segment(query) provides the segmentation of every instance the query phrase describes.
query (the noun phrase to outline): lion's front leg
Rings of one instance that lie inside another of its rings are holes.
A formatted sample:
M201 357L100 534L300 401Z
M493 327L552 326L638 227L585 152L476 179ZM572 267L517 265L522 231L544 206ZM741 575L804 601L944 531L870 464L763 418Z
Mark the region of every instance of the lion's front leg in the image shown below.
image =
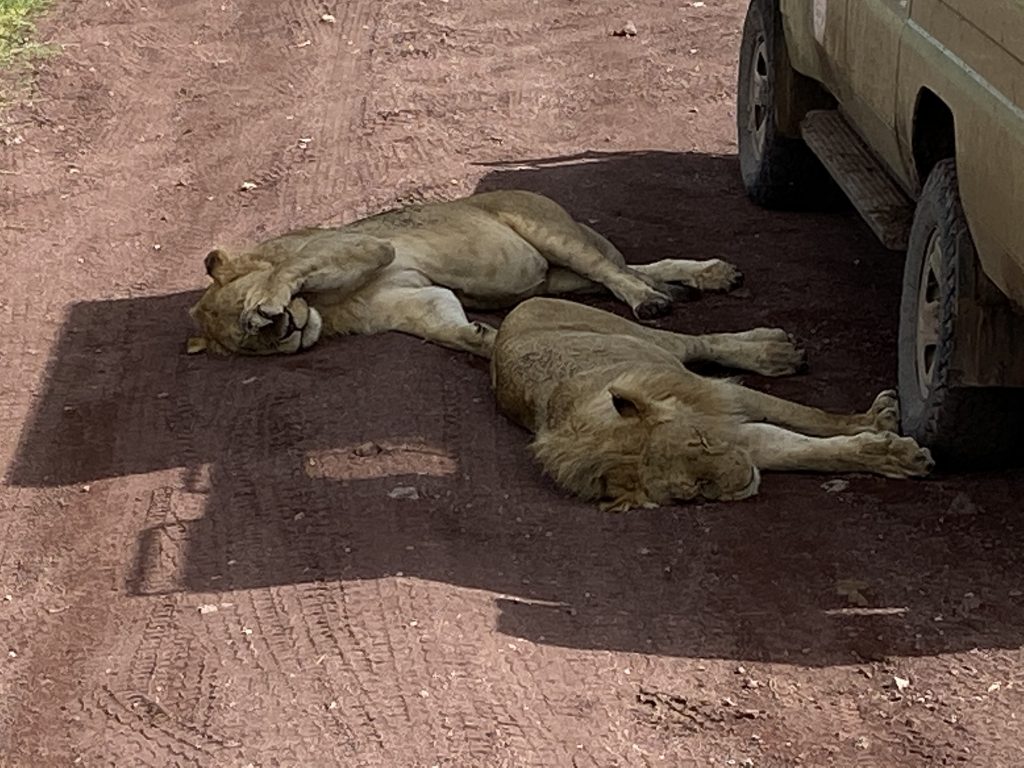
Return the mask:
M807 362L806 352L796 344L795 340L782 329L760 328L737 333L708 334L693 336L656 329L646 328L633 332L677 356L684 363L698 361L710 362L732 368L751 371L768 376L785 376L805 370Z
M262 279L255 281L247 292L241 318L242 325L252 333L269 324L281 315L298 294L334 293L339 298L354 293L364 286L395 258L394 248L389 242L375 238L332 231L326 231L311 238L291 257L283 260L268 269ZM272 247L272 243L263 247Z
M782 329L760 328L737 333L709 334L695 337L698 343L688 359L693 360L698 359L729 367L775 377L805 372L807 368L807 353L794 339Z
M469 321L458 299L452 291L437 285L393 287L388 285L373 289L370 295L362 294L358 331L365 333L400 331L448 347L491 359L497 330L483 323ZM335 328L343 333L347 328Z
M921 447L911 438L901 437L891 432L865 432L860 434L828 437L809 437L770 424L748 424L740 426L740 434L747 445L755 465L764 470L831 472L868 472L892 478L922 477L928 474L934 467L934 462L927 448Z

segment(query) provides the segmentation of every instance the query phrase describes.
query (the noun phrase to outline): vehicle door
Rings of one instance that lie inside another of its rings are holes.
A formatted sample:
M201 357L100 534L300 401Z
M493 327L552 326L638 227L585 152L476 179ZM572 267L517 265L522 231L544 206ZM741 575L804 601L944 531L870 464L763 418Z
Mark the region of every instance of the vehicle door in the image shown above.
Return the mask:
M799 72L821 83L841 101L848 88L848 83L839 64L844 57L846 8L849 0L780 0L780 4L791 66Z
M911 0L855 0L845 3L845 36L837 64L847 87L839 97L846 116L883 162L900 177L903 166L898 135L896 104L901 40L909 17Z

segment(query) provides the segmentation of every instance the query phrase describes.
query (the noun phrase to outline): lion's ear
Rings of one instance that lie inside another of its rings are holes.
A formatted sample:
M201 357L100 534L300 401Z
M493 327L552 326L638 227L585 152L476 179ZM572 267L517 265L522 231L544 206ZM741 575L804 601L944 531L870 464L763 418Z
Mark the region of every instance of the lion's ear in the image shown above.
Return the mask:
M671 418L671 408L666 400L652 398L646 393L617 385L613 385L609 390L613 406L621 418L634 419L640 419L657 424Z
M208 342L205 337L197 336L193 336L188 339L186 351L189 355L197 354L206 351L208 348Z
M227 269L229 258L228 254L222 249L217 248L210 251L206 256L204 260L205 268L208 275L217 282L221 284L226 283Z
M612 397L612 403L618 414L624 418L637 418L642 416L643 402L638 398L632 397L626 393L618 392L613 389L609 391Z

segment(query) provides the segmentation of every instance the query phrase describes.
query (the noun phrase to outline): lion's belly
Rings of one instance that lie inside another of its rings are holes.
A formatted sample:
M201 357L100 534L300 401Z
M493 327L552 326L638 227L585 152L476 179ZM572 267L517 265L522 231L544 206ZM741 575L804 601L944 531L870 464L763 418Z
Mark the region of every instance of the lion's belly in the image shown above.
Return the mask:
M396 249L396 262L420 272L433 283L450 288L470 303L489 305L513 302L531 295L545 282L549 265L547 260L531 245L502 224L482 215L481 220L472 222L472 227L449 228L441 234L423 230L393 238Z

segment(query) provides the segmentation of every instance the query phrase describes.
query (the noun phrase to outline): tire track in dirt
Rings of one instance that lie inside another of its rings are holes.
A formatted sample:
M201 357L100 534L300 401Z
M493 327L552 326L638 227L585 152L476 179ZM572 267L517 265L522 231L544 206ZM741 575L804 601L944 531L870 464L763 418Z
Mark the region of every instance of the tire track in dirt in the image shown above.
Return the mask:
M338 643L353 620L336 617L340 586L320 584L251 589L242 596L240 611L254 619L251 625L240 628L251 651L245 658L261 672L256 677L264 696L287 702L308 701L310 695L319 692L322 700L313 705L321 709L310 721L308 737L314 741L330 731L340 745L381 744L381 733L374 723L378 716L380 693L373 702L363 694L367 663L357 664L350 660L365 655L365 651ZM231 482L233 502L248 510L252 518L243 535L230 539L214 537L215 545L202 548L205 559L191 567L218 569L216 563L226 563L235 580L250 567L244 554L270 551L275 531L284 536L297 507L323 508L325 501L309 496L282 495L262 484L260 478L289 458L289 445L301 440L305 428L302 423L283 422L275 415L285 402L274 396L260 398L252 415L226 429L226 456L251 456L247 466L238 466L216 482ZM316 579L316 550L283 553L290 563L309 563L309 579ZM361 607L359 622L365 625L368 606ZM339 745L338 758L353 756ZM323 666L304 663L299 660L320 660ZM316 542L323 538L315 535L303 541ZM328 701L336 701L338 706L327 708ZM307 634L314 639L309 645L305 640Z
M379 702L390 694L371 683L379 679L377 666L364 642L356 637L355 626L372 636L384 622L380 617L370 618L371 611L382 609L362 604L358 613L349 613L346 587L340 584L330 584L317 580L309 584L299 585L295 588L299 612L304 617L305 643L302 647L303 656L312 660L313 668L323 670L318 673L337 706L330 709L336 719L345 718L358 724L359 734L352 742L364 755L366 750L382 751L385 747L385 734L377 723Z
M288 625L293 614L288 613L283 600L274 593L279 592L292 596L298 587L289 586L278 590L271 588L249 590L245 596L245 614L254 618L249 638L255 665L268 697L284 702L297 703L304 699L308 702L313 691L321 693L319 707L324 714L317 720L308 719L297 729L310 735L299 744L315 742L327 737L335 747L333 751L336 758L350 760L358 754L358 747L363 741L356 728L339 713L336 700L326 692L330 682L324 679L315 667L301 661L299 654L306 649L296 641L302 636ZM282 755L300 763L303 756L289 749L285 731L291 726L278 729L283 744ZM302 616L296 619L304 626L310 620Z
M379 581L377 589L385 614L395 618L385 627L388 652L388 664L399 678L408 681L406 689L400 693L403 714L409 719L409 727L422 734L422 741L414 755L418 762L427 762L451 746L452 736L444 729L443 715L448 708L445 698L445 688L440 669L459 670L464 665L458 660L446 659L441 667L432 664L426 649L428 642L425 636L437 611L434 604L436 592L428 586L422 588L418 581L397 575L393 578ZM468 758L478 756L459 748L459 752ZM395 743L392 747L397 757L401 745Z
M212 716L226 681L220 673L220 661L207 661L223 643L223 633L209 633L210 621L198 632L188 616L198 609L178 595L159 595L176 588L182 566L181 556L188 527L202 511L201 500L167 486L154 491L144 518L148 530L159 530L161 538L161 555L150 568L157 595L132 612L144 625L140 633L116 641L123 648L117 663L106 671L110 681L82 698L83 713L99 733L117 732L130 742L138 745L140 765L164 766L169 756L180 763L199 766L223 763L228 755L237 755L241 743L221 731ZM127 575L131 583L137 574Z
M318 20L323 5L305 0L292 0L290 5L301 18L312 20L308 36L317 50L317 63L304 76L315 82L332 84L330 96L305 103L300 114L304 138L310 138L313 156L308 172L311 184L293 185L286 205L293 218L313 222L349 215L367 180L364 175L367 162L375 153L374 145L362 140L361 131L366 95L373 81L369 65L370 30L381 9L372 2L361 0L340 5L335 11L335 20L329 24Z
M128 673L115 688L89 698L87 709L97 713L85 720L100 732L107 732L101 721L114 719L131 742L143 765L165 765L169 756L175 764L223 764L210 753L208 714L215 706L215 686L205 663L195 661L207 654L203 647L194 643L174 607L176 601L156 598L140 645L128 659ZM166 111L154 113L146 97L162 98L169 85L162 81L149 84L149 91L122 84L108 96L98 87L91 91L103 99L128 98L121 102L116 120L102 107L97 114L103 117L91 124L78 122L73 138L83 143L90 134L91 152L77 178L88 176L90 182L105 176L113 182L139 176L138 167L127 169L117 162L93 161L88 158L103 156L105 147L123 137L147 137L170 119ZM164 590L178 586L181 548L188 532L170 511L174 492L158 494L144 523L159 536L158 562L152 563L161 583L146 585ZM185 40L173 40L174 23L131 28L103 50L116 46L121 54L116 72L139 73L142 56L162 63L166 57L153 46L162 37L163 48L184 48ZM255 613L264 621L267 636L273 640L280 617L263 610L272 593L260 592L251 597ZM287 676L288 662L280 656L288 645L287 637L270 644L277 656L268 655L264 671L274 676ZM183 241L207 240L210 229L190 224L205 219L201 216L185 217L186 225L178 231ZM182 159L164 166L164 171L180 178L183 168L194 167L187 141L172 151ZM183 191L170 189L167 182L156 189L157 207L179 208ZM276 160L258 178L266 188L283 176L290 161ZM183 429L180 434L181 454L187 458L191 449L196 467L201 464L193 448L194 430ZM167 273L179 269L171 262L153 271L152 264L142 264L149 280L166 281ZM159 150L135 153L144 167L158 164ZM67 249L91 257L104 251L105 243ZM163 704L149 693L156 679L165 690ZM185 406L170 418L179 427L190 410ZM115 37L123 28L115 27L98 30L101 37ZM124 450L137 437L127 434L125 443L113 443L115 450ZM147 367L146 359L126 361L135 371ZM94 183L81 191L88 195L100 194L101 187ZM93 757L106 762L103 746L91 751ZM139 399L128 394L126 403L142 404ZM329 103L328 107L345 111L345 104ZM85 211L84 199L74 202L77 209ZM213 184L210 191L224 191L224 185ZM172 677L179 676L167 687L163 677ZM198 209L212 208L198 201L193 206ZM239 123L228 123L233 130Z
M165 765L170 755L176 762L183 759L196 766L219 764L228 756L237 756L239 743L213 735L202 725L174 715L154 697L140 691L116 691L106 688L97 694L94 706L108 721L125 730L128 737L141 740L148 748L151 757L141 765L157 767Z
M539 766L563 764L566 755L553 747L552 725L561 717L551 706L551 700L543 694L546 681L539 677L537 667L524 663L521 648L532 645L507 636L477 638L501 671L487 668L481 648L470 642L449 645L439 628L436 637L417 645L418 669L431 670L448 669L457 679L468 680L483 675L491 684L487 694L440 708L432 725L435 751L441 755L451 745L451 729L445 729L447 720L456 719L460 744L457 753L481 765L496 765L507 759L511 764ZM485 417L474 417L474 411L492 411L491 402L465 402L466 382L459 380L473 373L448 371L436 382L442 397L441 439L444 450L457 456L459 445L491 446L499 443L500 422ZM509 480L503 467L484 449L475 461L468 456L454 487L462 501L459 509L451 510L452 522L469 527L475 524L464 518L502 498L510 498ZM449 613L431 604L441 598L435 585L415 586L401 602L400 616L409 611L435 616ZM448 563L434 565L440 572L447 566L457 570L463 552L451 551ZM431 696L444 695L435 681L426 682Z

